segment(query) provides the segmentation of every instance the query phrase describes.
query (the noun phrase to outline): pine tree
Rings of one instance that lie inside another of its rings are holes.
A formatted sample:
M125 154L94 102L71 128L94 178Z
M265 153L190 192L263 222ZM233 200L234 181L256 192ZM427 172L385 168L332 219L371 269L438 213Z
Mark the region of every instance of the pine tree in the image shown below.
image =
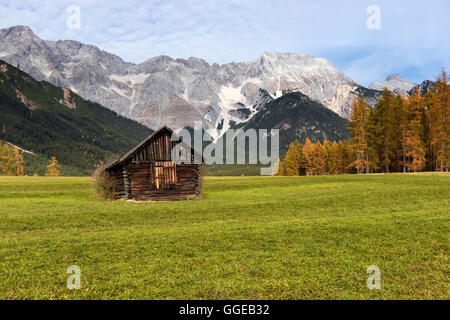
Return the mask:
M49 164L47 167L47 173L44 175L53 177L60 176L60 167L57 160L56 161L56 157L52 156Z

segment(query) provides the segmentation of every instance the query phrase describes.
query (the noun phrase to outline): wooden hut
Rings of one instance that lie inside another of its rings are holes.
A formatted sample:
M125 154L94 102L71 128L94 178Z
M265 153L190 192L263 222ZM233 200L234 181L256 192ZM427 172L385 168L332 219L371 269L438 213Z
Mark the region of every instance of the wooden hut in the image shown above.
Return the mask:
M174 132L169 128L165 126L158 130L127 153L123 157L107 166L106 171L110 173L114 183L114 198L119 199L123 198L128 199L150 201L165 200L180 200L191 199L201 197L200 164L194 164L195 151L189 144L178 138L174 142L172 138ZM179 162L172 161L172 149L178 144L182 144L180 149L187 153L184 158L189 161Z

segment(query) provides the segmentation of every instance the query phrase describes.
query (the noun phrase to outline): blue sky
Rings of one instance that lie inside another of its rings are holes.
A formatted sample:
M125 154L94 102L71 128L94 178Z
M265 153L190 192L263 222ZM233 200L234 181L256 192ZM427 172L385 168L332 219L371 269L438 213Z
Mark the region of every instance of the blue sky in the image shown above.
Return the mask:
M257 0L179 0L145 1L83 0L79 1L49 0L45 1L25 0L0 0L0 29L16 25L29 25L39 37L49 40L70 39L95 45L128 61L138 63L157 55L168 55L174 58L186 58L193 56L221 64L236 61L248 61L260 56L263 51L308 54L328 59L355 81L367 85L374 81L383 80L388 74L398 73L410 80L420 82L425 79L434 79L443 67L450 70L450 0L409 1L345 0L338 1L326 0L277 0L271 1ZM381 26L379 30L368 29L366 23L370 15L366 11L371 4L380 7ZM69 29L66 24L69 16L66 9L74 4L80 8L80 29Z

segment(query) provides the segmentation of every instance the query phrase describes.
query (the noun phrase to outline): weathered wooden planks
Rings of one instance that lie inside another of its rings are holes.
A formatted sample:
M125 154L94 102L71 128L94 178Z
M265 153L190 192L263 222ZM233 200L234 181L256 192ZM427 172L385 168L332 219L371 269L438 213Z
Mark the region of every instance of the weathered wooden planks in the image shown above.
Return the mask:
M171 141L171 129L166 130L162 129L154 134L146 141L144 141L124 156L124 160L108 169L116 183L115 194L115 198L120 199L120 198L141 200L149 200L153 201L160 200L177 200L195 198L201 196L200 180L200 165L194 164L185 164L177 165L171 161L171 153L172 149L178 142ZM194 156L194 152L191 148L191 155Z

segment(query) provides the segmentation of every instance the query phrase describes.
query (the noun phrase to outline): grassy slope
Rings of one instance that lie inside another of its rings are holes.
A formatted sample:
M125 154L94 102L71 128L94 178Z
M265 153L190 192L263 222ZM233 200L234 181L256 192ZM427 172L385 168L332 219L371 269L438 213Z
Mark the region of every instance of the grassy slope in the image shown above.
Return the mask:
M21 298L201 298L349 299L449 298L449 216L450 211L449 174L424 174L363 176L206 178L204 200L156 203L103 202L92 197L90 178L0 177L0 298L14 299ZM82 289L76 292L66 289L66 268L74 263L82 269ZM376 264L382 269L382 290L370 292L366 287L366 267Z

